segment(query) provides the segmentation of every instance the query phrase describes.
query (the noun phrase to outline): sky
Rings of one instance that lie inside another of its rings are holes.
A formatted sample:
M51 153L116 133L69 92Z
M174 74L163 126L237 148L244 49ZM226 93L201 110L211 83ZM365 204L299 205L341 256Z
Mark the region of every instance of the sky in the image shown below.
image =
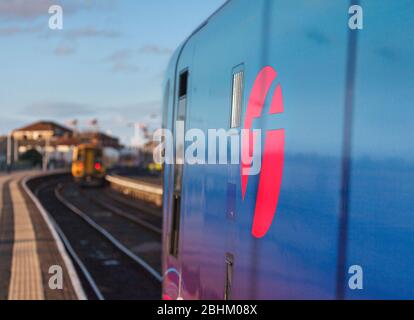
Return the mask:
M163 76L170 57L176 48L190 33L225 1L220 0L11 0L0 0L0 135L38 120L50 120L65 124L77 118L80 129L87 129L89 120L97 118L101 130L119 137L124 144L129 144L134 133L134 123L148 123L155 127L160 121L160 114ZM63 10L63 30L53 30L49 29L49 8L53 5L60 5Z

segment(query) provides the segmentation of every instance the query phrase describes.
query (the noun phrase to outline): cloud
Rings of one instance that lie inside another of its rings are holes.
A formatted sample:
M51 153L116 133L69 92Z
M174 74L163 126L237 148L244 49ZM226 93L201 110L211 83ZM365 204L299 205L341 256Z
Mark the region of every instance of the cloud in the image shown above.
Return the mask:
M117 50L110 55L104 60L111 64L111 71L115 73L134 73L142 71L133 61L136 55L141 54L164 55L170 55L173 50L155 45L146 45L137 50L135 49L125 49Z
M39 26L24 27L16 26L7 26L9 27L4 27L0 28L0 37L5 37L19 35L40 33L43 29Z
M95 38L99 37L104 38L116 38L120 36L120 33L115 31L109 30L101 30L97 29L94 27L83 27L85 28L80 28L67 31L65 31L65 37L69 38L69 39L73 40L81 38Z
M124 73L126 74L131 73L135 73L141 70L140 69L140 68L131 62L131 58L133 57L133 51L129 49L122 49L124 50L120 50L116 51L105 59L105 60L109 62L111 66L111 71L115 73Z
M57 56L66 56L74 54L76 51L76 50L73 46L69 46L65 45L62 44L55 48L54 53Z
M61 36L69 41L75 41L79 39L85 38L116 38L120 37L121 33L111 30L105 30L97 29L93 27L86 27L69 30L63 29L63 31L57 32L52 31L48 28L46 23L43 26L35 25L24 27L20 25L18 26L10 26L0 27L0 36L14 36L26 34L38 34L47 39L53 35Z
M123 123L134 121L141 118L159 114L161 109L161 102L157 100L151 100L149 101L120 105L110 106L112 105L102 106L103 105L98 106L66 101L42 101L31 104L22 110L22 114L29 117L59 119L63 119L95 116L99 113L99 117L106 117L115 121L115 118L122 119Z
M137 53L144 54L163 55L169 55L174 51L168 48L167 48L152 44L150 44L140 48Z
M111 69L112 72L117 73L123 73L125 74L136 73L140 71L140 68L134 65L120 62L115 64L114 64Z
M109 123L111 123L112 127L120 126L121 127L125 127L129 126L134 123L139 122L159 122L161 113L161 102L158 100L150 100L146 101L128 104L112 106L107 106L99 108L99 119L107 121Z
M159 114L161 109L161 102L157 100L147 101L128 105L126 105L115 108L110 109L112 110L116 110L117 115L123 117L129 121L131 121L131 115L136 115L136 119L148 116L155 115Z
M77 13L81 10L89 10L93 9L104 10L113 10L113 5L117 2L112 0L84 1L86 0L0 0L0 18L8 20L23 20L27 21L34 20L40 17L49 17L48 9L53 5L61 5L65 15Z
M115 73L123 73L125 74L136 73L140 71L140 69L138 66L122 62L117 62L119 63L116 63L112 66L111 71Z
M84 0L0 0L0 21L5 23L0 29L0 37L24 35L25 34L38 34L44 38L48 38L53 35L58 35L70 40L74 40L84 38L116 38L120 36L120 32L104 29L98 29L94 27L85 27L72 29L72 30L64 28L63 32L49 32L48 24L48 20L50 16L49 9L52 5L58 5L62 6L64 15L65 16L77 13L81 11L86 11L90 12L91 10L106 11L113 10L117 1L111 0L88 1ZM41 25L34 21L41 18L43 22Z
M114 52L109 56L108 56L106 60L113 62L125 61L131 57L133 53L132 50L128 49L122 49Z
M48 102L40 102L34 103L30 105L24 109L24 113L29 116L36 117L59 118L59 119L76 116L84 116L93 114L98 110L87 105L77 103L67 102Z
M0 1L0 16L7 19L35 19L40 16L44 16L48 14L48 8L53 4L51 0L39 0L35 1L19 0L11 0L7 1Z

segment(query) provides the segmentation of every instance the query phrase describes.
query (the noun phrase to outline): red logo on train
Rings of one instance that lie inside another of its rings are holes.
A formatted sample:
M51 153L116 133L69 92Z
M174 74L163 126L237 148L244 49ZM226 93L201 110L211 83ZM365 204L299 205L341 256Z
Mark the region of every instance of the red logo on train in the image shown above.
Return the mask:
M252 228L253 237L260 238L265 236L271 225L276 212L281 188L284 162L284 155L285 133L285 129L277 129L273 130L267 130L266 135L261 169L254 213L254 218ZM277 77L277 73L271 66L266 66L259 72L254 83L248 102L244 124L244 129L248 129L250 137L246 135L242 138L242 154L248 153L253 156L254 141L257 137L252 133L253 119L263 117L263 108L270 89ZM280 84L277 84L273 94L269 112L270 115L283 113L284 109L283 103L282 90ZM245 199L249 175L250 163L242 163L241 168L242 198Z

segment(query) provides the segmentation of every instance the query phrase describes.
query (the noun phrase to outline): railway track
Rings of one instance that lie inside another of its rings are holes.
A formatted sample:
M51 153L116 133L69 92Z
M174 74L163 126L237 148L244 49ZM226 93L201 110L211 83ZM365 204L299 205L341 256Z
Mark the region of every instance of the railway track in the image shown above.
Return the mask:
M80 194L94 204L115 214L155 233L161 236L162 232L161 226L162 224L161 217L156 213L148 213L148 209L144 212L135 206L124 201L118 196L113 195L111 191L106 190L100 191L102 190L91 189L87 191L78 188Z
M159 299L161 295L161 244L160 226L155 224L151 218L145 220L142 214L126 210L115 203L109 203L96 197L97 190L90 189L81 190L77 185L73 184L67 175L45 179L35 179L29 182L29 186L52 218L58 232L75 264L88 297L92 299Z

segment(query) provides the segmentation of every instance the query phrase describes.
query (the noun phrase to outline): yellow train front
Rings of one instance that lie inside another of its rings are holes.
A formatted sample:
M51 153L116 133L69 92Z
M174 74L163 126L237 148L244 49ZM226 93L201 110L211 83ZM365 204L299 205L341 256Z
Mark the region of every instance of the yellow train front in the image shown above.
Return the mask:
M77 182L83 185L92 186L99 186L103 184L106 172L103 162L103 151L102 147L96 145L88 144L83 144L78 146L74 149L72 165L72 174L76 182Z

